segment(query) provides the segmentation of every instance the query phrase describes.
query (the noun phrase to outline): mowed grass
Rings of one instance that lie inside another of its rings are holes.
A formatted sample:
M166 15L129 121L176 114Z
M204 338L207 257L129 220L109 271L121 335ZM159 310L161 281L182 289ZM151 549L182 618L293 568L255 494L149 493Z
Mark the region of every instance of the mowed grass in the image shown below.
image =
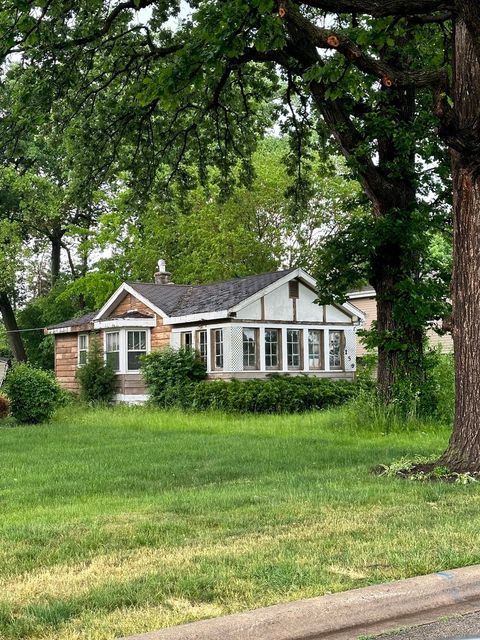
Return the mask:
M372 467L404 456L439 452L445 447L449 432L425 427L421 431L385 434L356 426L344 410L298 416L258 416L190 415L133 408L95 410L63 409L50 425L0 428L0 638L107 639L199 619L473 563L480 562L480 490L474 485L425 484L377 477L368 473Z

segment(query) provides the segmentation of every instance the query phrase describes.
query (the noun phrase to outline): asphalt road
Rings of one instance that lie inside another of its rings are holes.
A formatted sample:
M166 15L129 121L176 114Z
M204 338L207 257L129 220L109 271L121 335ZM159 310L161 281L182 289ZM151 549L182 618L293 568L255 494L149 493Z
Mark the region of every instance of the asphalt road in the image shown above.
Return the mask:
M475 613L458 616L432 623L415 627L402 631L375 636L375 640L458 640L471 639L475 638L480 640L480 611Z

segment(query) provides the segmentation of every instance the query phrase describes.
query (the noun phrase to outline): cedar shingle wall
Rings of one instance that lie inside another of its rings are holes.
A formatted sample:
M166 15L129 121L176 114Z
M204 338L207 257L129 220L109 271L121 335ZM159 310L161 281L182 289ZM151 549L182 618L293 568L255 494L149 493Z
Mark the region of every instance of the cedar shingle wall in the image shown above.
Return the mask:
M164 326L162 317L154 313L156 320L156 326L151 329L151 350L154 351L166 346L170 345L171 326ZM121 315L129 311L135 310L152 316L152 310L136 298L130 294L127 294L125 298L118 304L116 308L112 310L110 317Z
M77 366L77 333L73 334L59 334L55 336L55 374L60 385L67 390L76 392L80 389L75 377Z

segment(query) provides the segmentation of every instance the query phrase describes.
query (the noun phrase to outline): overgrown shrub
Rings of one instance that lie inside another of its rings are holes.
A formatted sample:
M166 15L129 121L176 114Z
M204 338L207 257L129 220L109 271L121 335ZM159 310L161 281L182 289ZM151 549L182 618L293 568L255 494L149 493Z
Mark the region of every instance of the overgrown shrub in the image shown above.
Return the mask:
M267 380L227 381L205 381L195 386L192 391L193 408L199 410L217 409L229 412L272 413L295 413L338 406L353 398L359 392L359 386L355 383L347 381L340 381L304 376L287 377L278 375Z
M0 419L3 419L7 417L10 413L10 402L7 396L3 394L0 393Z
M80 385L80 398L86 402L93 403L108 403L112 401L116 388L116 374L110 364L106 363L98 337L94 336L91 341L86 364L77 369L76 377Z
M206 375L206 366L196 351L188 348L174 349L167 347L161 350L149 353L141 358L141 370L152 401L160 407L167 407L178 406L187 408L192 405L192 396L195 383L205 379Z
M53 375L49 373L26 364L18 364L9 371L5 384L5 389L11 404L11 413L18 422L25 423L39 423L48 420L55 410L60 394L60 389Z

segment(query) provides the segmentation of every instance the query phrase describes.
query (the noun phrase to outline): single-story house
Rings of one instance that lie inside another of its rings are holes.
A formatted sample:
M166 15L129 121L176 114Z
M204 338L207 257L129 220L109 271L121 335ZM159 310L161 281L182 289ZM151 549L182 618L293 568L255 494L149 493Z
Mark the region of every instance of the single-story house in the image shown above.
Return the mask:
M124 282L99 311L46 328L46 333L55 336L55 372L60 385L72 391L77 391L76 370L86 362L92 334L97 333L102 342L106 360L112 364L118 376L117 401L142 402L147 396L139 365L139 356L166 346L196 348L205 363L209 378L263 378L273 373L304 374L334 378L353 379L356 368L356 330L364 321L364 313L349 302L342 305L317 305L315 280L306 272L297 268L245 277L199 286L172 284L164 263L161 259L154 283Z
M370 329L372 322L376 320L377 314L376 293L374 288L368 285L362 288L352 291L348 293L348 301L363 312L365 318L364 329ZM435 348L440 346L443 353L453 353L453 342L451 334L447 333L440 335L431 328L429 328L427 334L429 342L429 346ZM357 358L366 355L366 350L361 338L361 336L357 336Z

